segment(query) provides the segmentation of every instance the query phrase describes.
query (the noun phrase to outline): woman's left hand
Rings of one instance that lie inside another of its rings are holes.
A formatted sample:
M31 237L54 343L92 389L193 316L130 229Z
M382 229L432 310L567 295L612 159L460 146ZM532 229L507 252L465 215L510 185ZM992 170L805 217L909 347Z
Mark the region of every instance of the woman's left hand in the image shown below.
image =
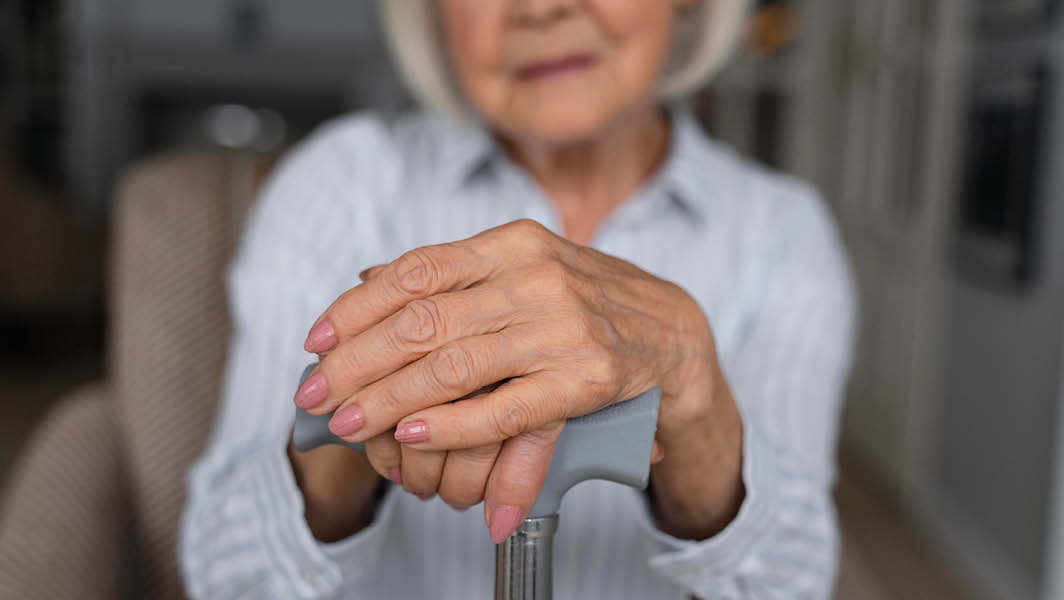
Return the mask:
M306 339L306 350L324 354L319 367L296 394L296 403L314 415L334 412L329 428L346 441L368 441L382 454L400 460L407 487L440 485L452 453L473 453L473 469L463 469L465 490L483 490L486 515L495 542L507 536L533 506L549 468L554 444L567 418L588 414L656 387L662 388L656 455L688 452L693 438L721 437L714 422L719 403L729 403L729 414L737 414L718 364L710 325L696 301L678 286L653 276L629 263L565 240L533 221L522 220L494 228L466 240L412 250L391 263L378 268L366 282L342 294L318 320ZM402 451L381 448L392 428ZM700 463L682 455L675 464ZM725 419L734 430L739 420Z

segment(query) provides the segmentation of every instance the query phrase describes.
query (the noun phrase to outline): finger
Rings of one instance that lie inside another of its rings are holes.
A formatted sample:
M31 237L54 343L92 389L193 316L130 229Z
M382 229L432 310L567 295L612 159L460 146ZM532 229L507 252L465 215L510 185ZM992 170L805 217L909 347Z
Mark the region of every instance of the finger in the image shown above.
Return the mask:
M401 451L402 475L403 486L405 490L416 495L423 500L428 500L436 494L440 482L447 453L440 451L425 451L402 447Z
M569 243L534 221L523 219L493 228L461 241L419 248L409 251L383 268L366 282L345 292L317 319L304 344L306 351L319 353L328 351L390 315L413 300L472 286L502 271L502 266L538 255L560 243Z
M383 269L387 265L376 265L363 270L359 273L359 277L361 281L365 282L371 279Z
M496 333L466 338L450 343L392 374L369 385L345 400L330 420L329 427L334 434L352 442L362 441L394 427L404 417L424 409L461 398L487 385L525 373L536 364L539 349L524 327L515 327ZM420 441L418 433L408 428L395 436L400 441ZM499 439L462 447L486 445Z
M297 405L315 415L330 413L344 400L363 387L399 369L449 342L463 338L498 331L514 321L514 313L521 309L510 299L506 290L499 286L486 286L460 292L446 293L411 302L394 314L356 337L346 341L323 357L315 373L310 376L294 397ZM315 393L305 393L304 388Z
M365 454L371 465L377 473L398 485L402 485L401 458L401 446L388 431L365 441Z
M657 464L663 460L665 456L664 450L659 442L655 440L652 446L651 460L651 464L653 465Z
M556 442L564 426L564 422L559 421L541 429L525 433L504 442L489 478L485 493L485 516L492 541L497 544L509 537L521 522L530 512L542 488L549 470Z
M575 385L567 383L548 371L538 371L508 381L490 393L458 402L433 406L419 411L410 411L396 425L396 437L401 443L421 449L448 450L481 446L503 441L529 431L536 430L552 422L564 420L570 416L593 412L594 408L585 407L581 390Z
M482 502L487 482L502 444L493 444L488 446L451 451L447 455L438 490L441 499L454 508L463 510Z
M406 253L385 267L365 282L345 292L318 318L307 337L304 347L308 352L324 352L357 335L397 311L411 301L443 292L467 288L489 276L499 264L502 255L498 253L485 253L478 251L476 243L468 240L458 242L417 248Z

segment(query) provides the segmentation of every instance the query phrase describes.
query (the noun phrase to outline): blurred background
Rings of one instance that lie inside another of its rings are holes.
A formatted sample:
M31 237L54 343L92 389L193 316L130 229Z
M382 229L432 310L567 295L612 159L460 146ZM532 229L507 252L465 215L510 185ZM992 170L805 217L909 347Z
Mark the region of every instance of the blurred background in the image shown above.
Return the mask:
M843 421L837 501L845 538L839 597L1064 599L1064 424L1058 416L1064 393L1064 169L1053 167L1064 162L1064 41L1055 0L761 0L741 51L725 73L691 101L710 133L760 161L810 180L823 191L835 212L855 267L862 301L861 338ZM200 192L144 183L169 160L226 169L211 184L249 194L273 157L330 116L371 107L394 112L412 104L391 69L371 3L352 0L3 0L0 4L0 485L8 497L12 480L33 481L24 458L42 418L72 390L97 380L123 391L123 357L152 349L126 349L121 340L138 330L124 321L146 279L125 275L124 236L137 235L134 195L174 195L155 240L179 230L183 213L205 202ZM144 441L120 426L117 433L84 434L128 449Z

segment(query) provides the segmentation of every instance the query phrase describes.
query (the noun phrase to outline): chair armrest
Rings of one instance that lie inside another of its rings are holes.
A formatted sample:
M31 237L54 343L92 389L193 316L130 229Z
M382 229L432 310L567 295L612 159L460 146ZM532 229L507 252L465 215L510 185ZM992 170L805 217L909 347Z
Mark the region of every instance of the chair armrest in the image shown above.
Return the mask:
M123 557L124 539L128 539L129 525L126 488L123 481L121 446L107 386L94 384L76 390L52 408L33 435L15 464L0 509L0 598L75 598L84 599L121 597L123 586L128 585Z

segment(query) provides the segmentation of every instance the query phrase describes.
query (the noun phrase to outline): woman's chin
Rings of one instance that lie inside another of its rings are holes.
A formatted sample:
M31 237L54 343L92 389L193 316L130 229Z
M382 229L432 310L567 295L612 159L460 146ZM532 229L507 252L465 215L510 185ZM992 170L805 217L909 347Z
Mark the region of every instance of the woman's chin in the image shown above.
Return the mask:
M528 113L520 118L512 119L506 129L519 138L535 142L552 145L563 145L588 141L600 135L611 119L611 115L601 110L587 110L592 107L581 107L563 106L555 110L550 107L545 107Z

